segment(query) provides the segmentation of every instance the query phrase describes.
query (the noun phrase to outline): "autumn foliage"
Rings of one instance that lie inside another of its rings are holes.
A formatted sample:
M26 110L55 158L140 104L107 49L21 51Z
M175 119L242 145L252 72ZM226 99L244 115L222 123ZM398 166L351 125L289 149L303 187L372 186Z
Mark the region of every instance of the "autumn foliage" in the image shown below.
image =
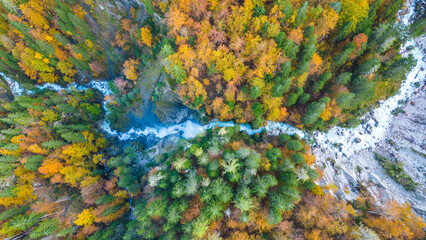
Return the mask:
M324 129L328 126L346 122L363 107L378 100L375 91L375 84L382 84L391 80L379 74L371 74L378 70L377 65L363 64L366 58L379 57L384 52L374 46L378 36L372 33L373 26L392 23L393 18L377 20L374 18L378 7L385 8L380 2L347 0L338 2L322 1L262 1L247 0L243 1L171 0L167 2L165 16L169 28L168 36L171 40L166 43L162 51L165 69L177 83L175 90L185 104L209 116L223 120L233 120L239 123L249 123L255 127L263 126L266 120L273 121L288 121L299 127ZM331 96L329 89L334 88L334 83L342 72L356 72L363 67L370 69L361 74L353 74L344 85L348 87L348 93L343 96ZM400 56L391 50L398 47L398 43L394 42L398 29L383 39L392 39L384 49L396 59ZM331 97L338 101L324 109L319 103ZM303 122L298 116L310 115L312 120ZM369 84L361 79L368 76L375 79ZM346 103L354 98L358 99L350 107ZM157 6L164 10L164 4L155 0ZM382 66L391 64L383 60ZM330 74L327 78L323 78L324 74ZM335 112L330 116L330 111Z

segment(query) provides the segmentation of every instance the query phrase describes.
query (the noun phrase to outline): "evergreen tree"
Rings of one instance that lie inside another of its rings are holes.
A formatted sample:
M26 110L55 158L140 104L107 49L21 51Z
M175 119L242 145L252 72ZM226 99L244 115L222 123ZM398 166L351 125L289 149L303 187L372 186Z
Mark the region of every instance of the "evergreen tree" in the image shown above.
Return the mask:
M295 25L296 27L304 23L306 20L308 9L308 3L306 0L302 5L297 11L296 17L295 20Z
M297 102L298 96L296 93L291 93L288 97L286 106L287 105L289 107L293 105Z
M290 140L287 144L287 148L292 151L299 151L303 149L303 146L299 141L295 140Z
M186 71L179 65L176 64L172 66L171 71L175 80L178 84L186 80Z
M44 148L51 149L57 149L65 145L66 145L66 143L62 141L58 140L49 140L49 141L42 143L42 145Z
M42 162L44 158L43 156L39 155L33 155L27 159L27 161L24 166L25 168L26 169L32 171L37 171L39 167L40 167Z
M325 72L327 73L322 74L314 84L312 88L313 93L318 93L324 86L327 81L331 78L332 74L329 72Z
M302 123L306 125L310 125L316 122L320 115L325 109L326 106L330 99L326 97L324 97L318 102L313 102L309 104L305 114L302 118Z
M67 142L76 143L80 143L85 142L87 141L84 136L83 134L74 132L66 132L62 134L61 133L61 137L67 141Z
M335 56L333 65L334 63L337 66L339 66L346 63L349 58L350 54L352 53L355 48L355 46L352 42L351 44L347 45L345 49L337 55Z
M34 239L38 239L42 237L48 236L54 233L59 227L59 221L56 219L48 219L44 220L29 234L30 238Z
M357 67L354 73L354 77L358 77L371 74L375 72L378 68L380 64L380 60L378 57L374 57L374 58L369 59L364 62Z
M336 83L334 84L339 84L346 85L350 82L352 75L352 73L348 72L344 72L346 73L343 73L336 77L334 81Z
M410 56L407 58L400 58L390 65L386 67L386 70L382 72L382 77L390 79L394 81L399 81L403 80L405 76L409 71L411 69L415 66L417 61L416 61L412 55L408 55Z
M336 100L338 104L341 109L345 109L351 106L352 102L354 99L356 95L355 94L350 92L346 92L346 93L339 94L339 95Z
M302 93L304 94L300 95L300 97L299 97L297 102L299 103L297 104L304 104L308 102L310 98L310 94L306 93Z
M28 205L23 205L25 206L16 207L8 209L0 213L0 221L4 221L8 219L10 219L18 215L23 214L29 210L30 208L30 206Z
M9 223L8 227L11 229L16 229L22 231L26 230L30 228L38 223L40 218L40 214L35 213L31 213L28 215L19 215L10 220Z

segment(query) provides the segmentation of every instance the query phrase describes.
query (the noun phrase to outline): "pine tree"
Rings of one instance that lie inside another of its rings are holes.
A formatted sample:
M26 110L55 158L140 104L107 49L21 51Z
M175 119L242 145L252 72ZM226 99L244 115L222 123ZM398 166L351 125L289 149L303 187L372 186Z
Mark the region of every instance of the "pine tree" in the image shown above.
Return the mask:
M287 144L287 148L292 151L299 151L303 149L303 146L299 141L295 140L290 140Z
M298 94L296 93L293 93L289 94L287 101L286 106L289 107L293 105L297 102L298 96Z
M16 163L16 162L18 158L17 156L0 156L0 163L1 165L10 164Z
M44 157L40 155L33 155L27 159L27 161L24 166L25 168L25 169L36 172L41 165L42 161L43 161Z
M62 141L58 140L52 140L42 143L42 145L44 148L51 149L57 149L65 145L66 145L66 143Z
M299 153L295 153L291 155L291 160L296 164L303 164L305 161L304 156L301 154Z
M308 9L308 1L304 1L306 2L303 2L302 6L298 9L295 20L295 25L296 27L304 23L306 20Z
M166 220L167 218L167 224L173 225L177 224L180 220L182 218L181 213L174 202L169 208L168 212L167 213Z
M385 78L391 79L393 81L399 81L403 80L405 76L409 71L411 69L415 66L417 61L414 59L413 55L409 55L409 57L407 58L400 58L390 65L386 67L386 70L382 72L382 76Z
M349 58L351 53L352 53L355 48L355 46L352 42L351 44L347 45L344 50L337 55L336 56L334 59L334 64L337 66L339 66L346 63L346 62Z
M283 157L280 149L276 148L271 148L266 154L266 156L268 159L271 165L270 169L275 170L278 168L278 160L283 159Z
M299 97L297 102L299 103L297 104L304 104L308 102L310 98L310 94L306 93L302 93L304 94L300 95L300 97Z
M213 221L222 217L223 215L224 207L222 203L218 201L211 201L207 206L205 211L208 219L209 221Z
M309 104L305 114L302 118L302 123L306 125L310 125L316 122L320 115L325 109L326 105L330 99L326 97L325 97L318 102L313 102Z
M313 93L318 93L324 86L327 81L331 78L332 74L329 72L325 72L327 73L322 74L314 84L312 88Z
M339 95L336 100L340 108L343 109L348 108L352 103L356 95L355 94L350 92L346 92L346 93L339 94Z
M275 225L282 221L282 214L279 210L272 208L270 208L267 220L268 223L272 225Z
M176 83L180 84L181 82L185 81L187 77L186 74L185 70L180 65L176 64L172 66L171 69L172 74L176 82Z
M0 164L0 178L7 177L8 177L12 176L14 171L16 167L17 166L15 166L11 164Z
M192 196L196 194L198 190L199 186L199 176L198 178L197 173L195 170L191 170L193 171L190 171L187 178L185 182L185 192L187 196Z
M347 21L349 22L344 23L339 30L337 35L334 40L336 40L336 38L339 42L340 41L346 38L346 37L350 32L351 26L352 28L352 23L354 22L350 21Z
M353 80L353 84L352 87L353 91L356 95L353 102L352 101L351 107L357 107L368 101L373 97L375 90L375 83L371 82L364 78L359 77Z
M415 38L423 34L424 34L426 26L426 18L424 18L419 20L418 20L414 22L410 25L410 30L409 28L410 33L410 37L411 35L414 39Z
M59 221L56 219L46 219L41 222L29 235L32 239L39 239L39 238L52 235L59 227Z
M39 222L40 216L40 214L35 213L31 213L28 215L19 215L10 220L9 224L9 228L15 229L23 231L26 230L35 225Z
M254 207L254 203L252 198L251 197L251 189L246 186L241 186L237 192L236 197L234 203L236 208L238 208L242 211L240 212L246 212L253 208Z
M358 77L371 74L377 70L381 62L380 63L380 58L376 57L369 59L364 62L357 67L354 73L354 77Z
M290 200L285 198L284 196L278 193L274 192L270 194L270 208L271 208L275 211L283 212L291 209L292 208L292 204Z
M344 72L346 73L343 73L338 76L334 79L334 83L337 84L347 85L350 81L352 76L352 73L348 72Z
M369 8L369 12L368 17L364 18L356 27L355 32L357 34L361 33L365 33L368 37L371 34L375 18L376 18L376 14L377 10L380 6L382 2L382 0L377 0L372 4L371 4Z

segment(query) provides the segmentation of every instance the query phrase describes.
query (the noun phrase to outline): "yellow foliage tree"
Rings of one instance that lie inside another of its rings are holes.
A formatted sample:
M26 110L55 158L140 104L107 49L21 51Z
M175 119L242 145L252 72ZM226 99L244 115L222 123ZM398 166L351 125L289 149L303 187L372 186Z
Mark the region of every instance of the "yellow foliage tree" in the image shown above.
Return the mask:
M84 209L78 216L77 220L74 221L75 224L79 226L86 226L91 225L94 223L95 219L95 217L92 212L92 209Z
M140 62L137 60L131 59L129 59L124 62L123 67L124 68L123 72L127 79L131 80L135 83L139 75L138 69Z
M2 205L6 207L19 205L24 203L25 201L30 200L35 200L36 196L32 194L33 188L30 184L27 184L23 185L19 185L15 187L12 191L14 196L10 197L0 197L0 205Z
M153 40L151 30L146 27L142 27L141 30L141 39L144 44L149 47L153 46L152 45Z
M340 13L339 21L338 21L340 25L350 21L352 21L352 23L349 30L353 31L358 23L362 21L366 16L367 18L369 7L369 1L367 0L343 0L341 1L342 5L342 9Z

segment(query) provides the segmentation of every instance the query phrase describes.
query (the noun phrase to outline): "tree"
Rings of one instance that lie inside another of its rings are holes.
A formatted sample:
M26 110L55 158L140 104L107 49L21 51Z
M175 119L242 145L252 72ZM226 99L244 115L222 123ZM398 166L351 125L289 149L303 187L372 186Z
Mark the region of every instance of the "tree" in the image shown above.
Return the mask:
M336 77L334 81L335 84L347 85L350 81L352 76L352 73L348 72L344 72L346 73L343 73Z
M319 118L320 114L324 111L326 106L330 99L326 97L325 97L318 102L313 102L309 104L305 114L302 119L302 123L308 125L315 123L315 121Z
M47 219L43 221L31 232L29 236L33 239L37 239L43 237L48 236L54 233L59 227L59 221L56 219Z
M126 77L128 79L134 82L137 80L139 75L137 67L138 68L140 64L139 60L129 59L124 62L123 67L124 68L123 73Z
M27 161L24 166L27 169L34 172L38 170L41 165L41 164L44 159L44 157L40 155L33 155L27 159Z
M184 82L186 80L187 76L185 71L182 67L181 65L176 64L171 66L171 72L177 84Z
M386 70L382 72L383 77L391 79L394 81L398 81L403 79L408 72L416 63L416 61L412 55L408 55L410 56L407 58L400 58L390 65L386 67Z
M350 44L346 46L344 50L337 55L336 56L334 59L334 64L336 64L336 66L339 66L346 63L346 62L349 58L351 53L352 53L355 48L355 46L354 44Z
M296 17L295 20L295 26L299 26L300 24L304 24L308 10L308 2L304 1L302 5L297 11Z
M86 226L91 225L93 224L95 220L95 216L92 213L92 209L84 209L78 216L78 217L74 222L76 225L81 226Z
M358 66L354 73L354 76L362 76L369 75L375 72L378 68L380 64L380 59L378 58L373 58L366 60L366 61L359 65Z
M83 134L74 132L67 132L62 134L61 133L61 137L67 141L73 143L82 143L87 141Z
M33 193L33 188L31 185L27 184L21 184L23 185L14 186L2 191L2 193L0 196L0 205L2 205L6 207L20 205L28 201L34 200L37 198L36 197Z
M350 28L349 29L350 32L354 30L358 23L362 21L364 18L368 16L369 4L368 0L355 1L353 0L345 0L341 1L342 6L342 10L339 14L339 23L342 24L347 22L351 22L352 23Z
M327 81L331 78L332 74L329 72L325 72L327 73L322 74L314 84L312 88L313 92L314 93L318 93L324 86Z
M315 34L321 39L334 29L337 24L339 17L339 15L336 10L329 6L326 6L321 16L317 21L315 30Z
M360 33L353 38L353 42L355 46L354 50L353 51L353 55L352 53L351 58L353 58L362 54L362 53L365 49L367 45L368 37L368 36L363 33Z
M297 102L298 96L298 94L296 93L290 93L288 97L286 106L289 107L293 105Z
M348 108L352 103L352 102L356 95L354 93L346 92L345 93L339 94L338 99L337 97L337 102L340 108L343 109Z
M35 225L39 222L40 216L41 218L40 214L32 213L31 213L28 215L22 214L24 215L19 215L10 220L9 223L8 228L10 229L14 229L22 231L26 230Z
M28 205L18 207L10 208L0 213L0 221L2 221L10 219L18 215L23 214L29 210L30 208L30 206Z
M235 201L235 206L241 210L241 212L246 212L250 210L250 209L254 207L254 203L252 197L251 199L251 194L250 190L247 186L243 186L238 190Z
M292 151L299 151L303 149L303 145L298 141L296 140L292 140L287 143L287 148Z
M42 143L42 145L44 148L51 149L57 149L62 147L67 144L66 143L62 141L58 140L49 140L49 141Z
M211 201L207 206L206 210L205 210L209 220L211 221L214 220L221 218L223 215L224 207L222 203L218 201Z
M146 46L150 47L152 46L152 42L153 42L151 30L146 27L143 27L139 30L141 30L141 37L142 41ZM128 78L131 80L133 79Z

